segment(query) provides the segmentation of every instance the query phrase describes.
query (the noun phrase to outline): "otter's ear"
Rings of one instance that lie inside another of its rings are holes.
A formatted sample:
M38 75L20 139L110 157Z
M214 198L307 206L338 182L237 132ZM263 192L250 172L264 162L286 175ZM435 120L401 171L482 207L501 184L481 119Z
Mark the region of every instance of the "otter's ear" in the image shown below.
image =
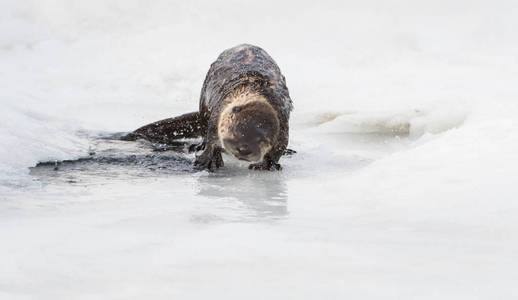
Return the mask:
M238 112L242 111L243 107L239 106L236 106L232 108L232 112L234 113L238 113Z

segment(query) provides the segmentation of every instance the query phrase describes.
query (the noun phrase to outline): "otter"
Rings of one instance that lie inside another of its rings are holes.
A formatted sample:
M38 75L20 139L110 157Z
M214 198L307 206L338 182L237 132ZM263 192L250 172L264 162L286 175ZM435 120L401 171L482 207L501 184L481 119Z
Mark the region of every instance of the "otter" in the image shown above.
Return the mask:
M241 160L251 162L248 169L263 170L281 170L281 165L277 162L286 150L289 138L289 117L293 107L285 79L275 61L260 47L247 44L243 44L223 51L210 67L202 87L198 112L187 113L178 117L165 119L142 127L129 134L126 139L144 138L153 142L170 143L176 139L202 137L202 142L198 145L194 145L189 149L194 152L204 151L195 157L195 168L212 170L224 166L221 152L226 152Z

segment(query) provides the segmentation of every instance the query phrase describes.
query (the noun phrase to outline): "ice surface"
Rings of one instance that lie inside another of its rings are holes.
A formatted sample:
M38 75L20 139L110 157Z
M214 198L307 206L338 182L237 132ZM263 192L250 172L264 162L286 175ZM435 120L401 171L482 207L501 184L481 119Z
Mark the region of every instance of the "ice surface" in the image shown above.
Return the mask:
M518 72L518 4L514 1L331 1L309 2L249 1L241 2L197 1L24 1L2 0L0 14L0 235L0 299L468 299L512 299L518 297L518 240L516 172L518 145ZM116 141L104 138L112 133L127 131L160 119L196 110L206 69L222 50L243 42L261 45L277 61L286 77L295 108L292 116L290 146L298 154L282 158L283 172L250 172L242 163L226 157L225 168L214 173L192 172L190 155L154 151L148 143ZM54 170L53 161L71 160ZM38 162L51 162L34 168Z

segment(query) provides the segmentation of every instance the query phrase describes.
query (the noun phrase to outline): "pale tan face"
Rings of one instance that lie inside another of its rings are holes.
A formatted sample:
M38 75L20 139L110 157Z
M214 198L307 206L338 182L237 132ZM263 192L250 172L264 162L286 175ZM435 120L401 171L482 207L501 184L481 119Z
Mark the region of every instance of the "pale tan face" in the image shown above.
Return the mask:
M260 136L246 137L241 137L234 135L229 135L222 138L222 144L225 150L229 152L235 157L241 160L252 162L261 162L266 154L270 151L272 147L270 141Z
M221 115L218 125L218 133L221 145L226 150L238 159L253 162L261 162L266 154L271 150L275 138L278 133L278 120L275 112L269 103L261 95L245 94L241 94L236 98L228 99L228 103ZM257 105L258 101L261 104Z

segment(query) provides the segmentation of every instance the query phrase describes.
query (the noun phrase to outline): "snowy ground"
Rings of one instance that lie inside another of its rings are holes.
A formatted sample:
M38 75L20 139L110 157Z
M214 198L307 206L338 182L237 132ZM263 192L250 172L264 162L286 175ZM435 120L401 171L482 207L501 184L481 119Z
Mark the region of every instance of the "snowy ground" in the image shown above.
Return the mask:
M62 0L28 1L0 0L0 282L0 299L513 299L518 297L518 209L516 180L518 144L518 4L514 1L362 1L309 2L247 1L66 1ZM216 173L191 172L192 156L153 151L147 143L114 141L102 137L117 132L129 131L151 121L195 110L206 70L222 50L243 42L261 45L276 60L285 75L294 103L290 147L299 153L282 159L283 172L252 172L233 160ZM64 164L35 166L38 162L80 159L91 158Z

